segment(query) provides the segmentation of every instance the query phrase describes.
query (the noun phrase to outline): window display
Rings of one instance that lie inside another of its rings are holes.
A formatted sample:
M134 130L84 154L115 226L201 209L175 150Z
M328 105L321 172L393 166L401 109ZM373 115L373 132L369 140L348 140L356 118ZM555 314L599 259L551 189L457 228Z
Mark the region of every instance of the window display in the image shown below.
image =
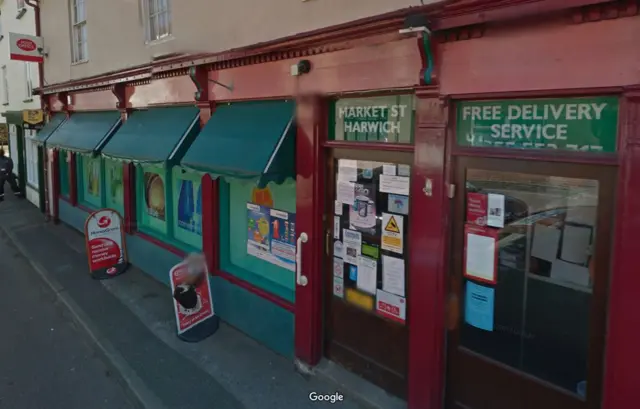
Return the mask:
M102 198L102 185L103 181L102 164L102 159L99 157L94 157L87 155L78 155L76 156L78 168L82 177L78 178L79 186L78 192L79 196L79 201L85 205L94 208L99 208L103 207Z
M333 296L345 299L350 304L399 323L406 323L406 293L407 284L406 269L409 249L407 241L408 237L406 227L409 223L409 204L410 166L401 164L337 159L335 163L336 175L336 188L333 237Z
M123 167L122 163L104 158L105 173L106 177L105 182L106 197L105 199L107 207L117 210L122 214L124 213L124 195L123 172Z
M197 249L202 248L202 194L201 173L186 172L179 168L174 168L172 172L172 195L173 199L172 204L173 216L173 231L175 239Z
M163 167L147 165L141 165L137 167L137 175L136 179L138 198L142 200L136 200L139 227L143 230L150 229L152 233L167 234L166 207L167 192L165 187L166 185L166 171Z

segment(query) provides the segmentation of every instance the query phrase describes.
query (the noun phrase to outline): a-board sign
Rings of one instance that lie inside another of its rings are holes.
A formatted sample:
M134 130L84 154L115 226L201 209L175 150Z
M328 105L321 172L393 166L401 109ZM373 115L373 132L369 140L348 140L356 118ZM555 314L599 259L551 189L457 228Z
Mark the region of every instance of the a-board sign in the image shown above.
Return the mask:
M122 219L118 212L112 209L101 209L90 214L85 223L85 239L90 271L93 278L98 279L104 279L111 278L123 273L128 266L128 261Z
M208 319L214 317L214 312L210 289L209 276L205 259L200 255L191 255L186 259L173 267L170 271L170 279L172 292L174 295L174 308L178 334L182 334Z

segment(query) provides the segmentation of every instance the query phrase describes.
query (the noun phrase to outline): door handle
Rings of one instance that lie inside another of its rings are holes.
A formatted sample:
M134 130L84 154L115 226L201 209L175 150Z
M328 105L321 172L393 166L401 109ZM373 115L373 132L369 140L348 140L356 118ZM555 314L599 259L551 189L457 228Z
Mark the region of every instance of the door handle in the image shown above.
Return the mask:
M308 242L308 235L303 231L297 239L296 254L296 281L297 285L304 286L308 285L308 280L306 276L302 275L302 244Z

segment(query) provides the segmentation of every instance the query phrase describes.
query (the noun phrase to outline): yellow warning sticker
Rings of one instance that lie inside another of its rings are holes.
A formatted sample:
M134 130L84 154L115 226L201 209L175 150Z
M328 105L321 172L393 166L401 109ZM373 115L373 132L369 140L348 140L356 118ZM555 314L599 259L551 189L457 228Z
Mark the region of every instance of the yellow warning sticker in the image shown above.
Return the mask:
M400 230L396 221L395 216L391 215L391 216L386 224L385 229L386 231L396 233L400 233Z
M386 213L383 212L382 217L383 217L382 224L385 227L382 233L381 245L382 249L394 252L399 254L403 254L403 243L404 239L403 228L403 216L394 214Z

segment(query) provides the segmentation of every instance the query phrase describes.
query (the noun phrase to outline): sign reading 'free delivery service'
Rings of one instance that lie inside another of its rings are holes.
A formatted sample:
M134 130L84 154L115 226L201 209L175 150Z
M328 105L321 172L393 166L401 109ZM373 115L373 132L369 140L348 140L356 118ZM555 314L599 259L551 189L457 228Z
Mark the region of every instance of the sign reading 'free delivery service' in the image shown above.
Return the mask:
M460 102L457 106L457 114L456 131L458 144L462 146L481 147L497 147L527 149L552 149L595 152L615 152L618 123L619 102L617 97L601 97L519 100L483 101L470 101Z

